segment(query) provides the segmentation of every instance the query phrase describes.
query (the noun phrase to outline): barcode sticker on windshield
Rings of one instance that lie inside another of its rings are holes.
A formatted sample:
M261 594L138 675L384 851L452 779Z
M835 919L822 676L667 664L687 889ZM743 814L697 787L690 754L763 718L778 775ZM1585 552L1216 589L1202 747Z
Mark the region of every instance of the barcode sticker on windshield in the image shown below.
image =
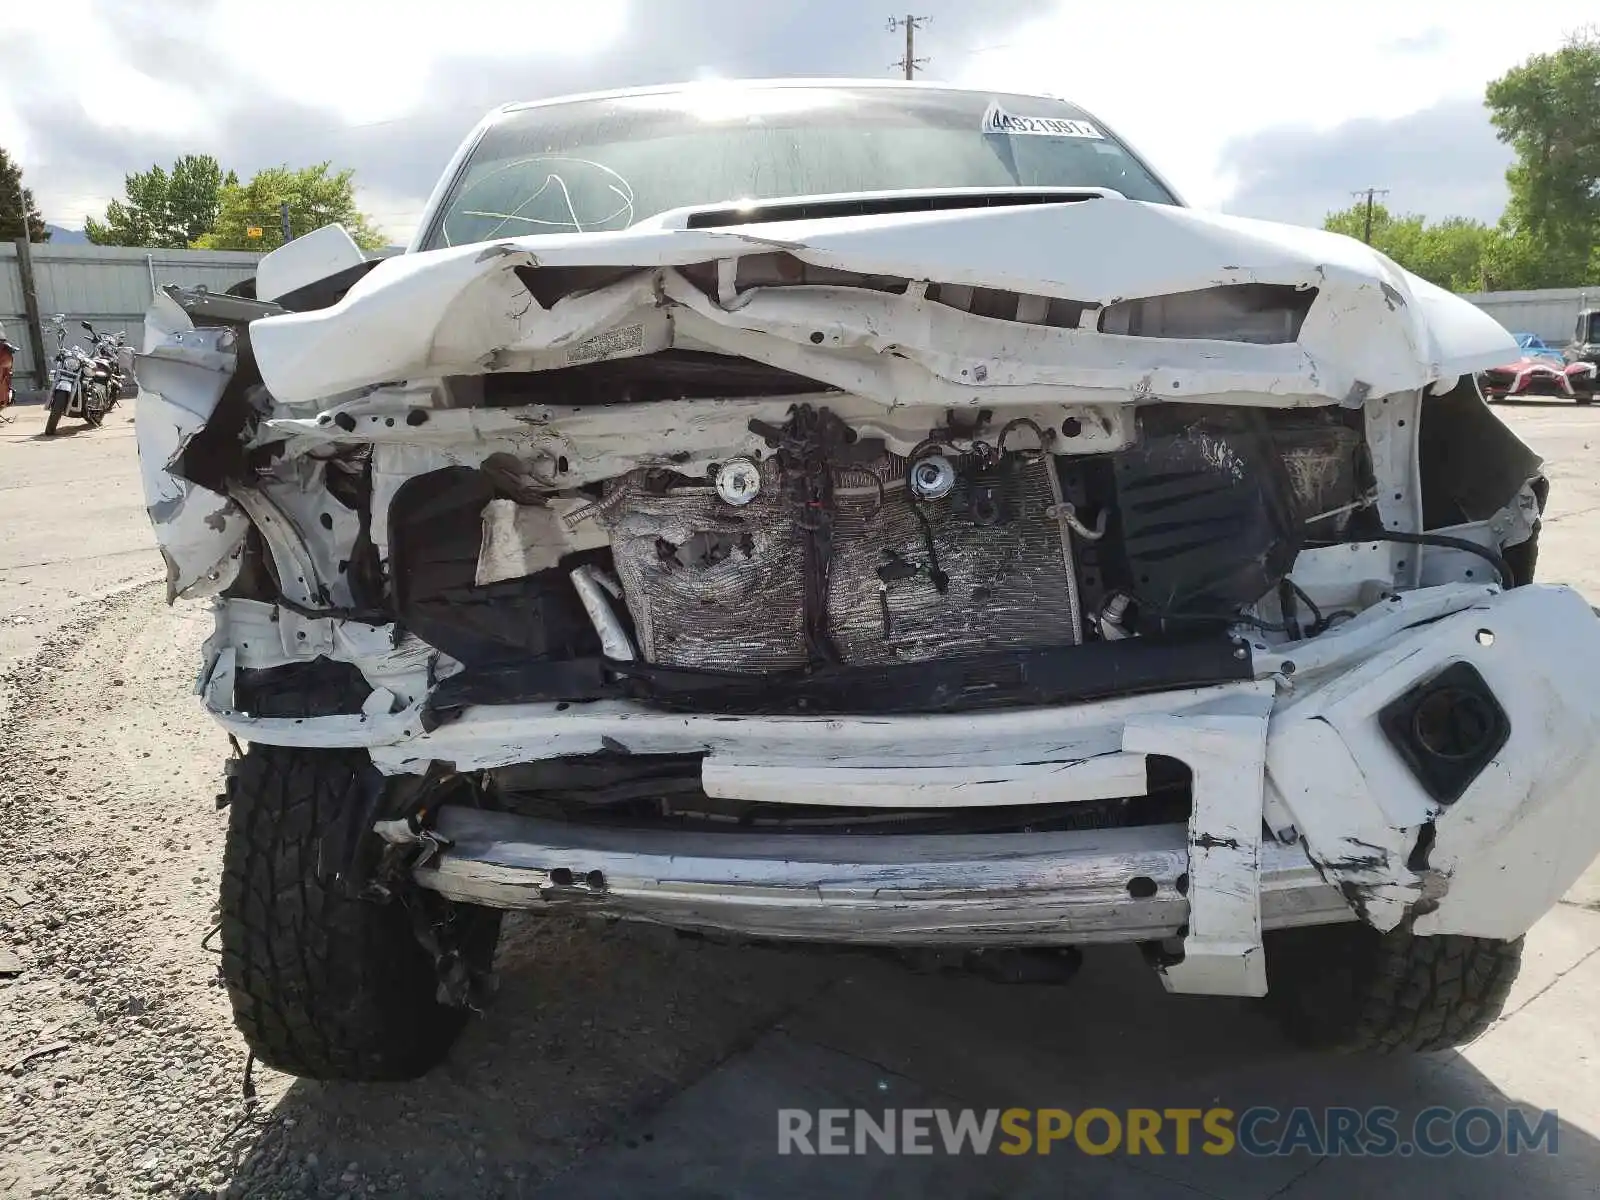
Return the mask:
M982 123L982 132L987 134L1035 135L1103 140L1104 135L1090 122L1076 119L1033 117L1009 113L997 102L992 102L986 111Z

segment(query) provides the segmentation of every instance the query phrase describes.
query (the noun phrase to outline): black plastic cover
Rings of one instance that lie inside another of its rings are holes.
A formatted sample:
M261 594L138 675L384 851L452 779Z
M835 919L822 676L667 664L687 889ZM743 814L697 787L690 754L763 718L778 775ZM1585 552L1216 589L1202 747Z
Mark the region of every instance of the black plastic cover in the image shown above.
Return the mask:
M1115 514L1131 590L1141 606L1141 626L1152 627L1151 617L1175 626L1196 619L1224 619L1268 593L1290 569L1302 543L1301 516L1290 479L1263 413L1173 405L1151 408L1141 415L1139 442L1114 456Z
M1148 692L1215 685L1252 678L1253 666L1247 646L1220 635L1179 639L1143 638L1060 647L997 652L929 662L879 665L839 665L782 672L740 673L590 659L487 670L473 667L438 684L429 701L440 712L468 705L628 697L675 710L746 714L905 714L970 711L1034 705L1068 704Z
M302 718L359 713L373 689L356 665L320 657L306 662L291 662L268 668L241 668L236 675L235 690L237 708L251 716L266 718Z
M475 583L484 508L496 494L486 474L470 468L455 466L417 476L400 486L390 506L390 568L395 614L400 623L427 642L466 665L491 665L599 654L599 641L565 570L559 568L480 586Z
M1445 805L1453 804L1507 742L1512 728L1509 717L1478 670L1469 663L1457 661L1407 691L1382 709L1378 718L1385 735L1431 798Z

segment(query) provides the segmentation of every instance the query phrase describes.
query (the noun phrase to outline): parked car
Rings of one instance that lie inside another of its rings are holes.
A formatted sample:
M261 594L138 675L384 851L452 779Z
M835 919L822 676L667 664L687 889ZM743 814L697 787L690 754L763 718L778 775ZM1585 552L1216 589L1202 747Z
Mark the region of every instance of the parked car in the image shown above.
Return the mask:
M1534 333L1516 333L1512 337L1525 357L1536 359L1546 359L1558 363L1564 361L1562 351L1549 346Z
M1522 937L1600 850L1600 619L1575 590L1532 582L1546 482L1539 459L1485 405L1474 379L1518 350L1493 319L1350 238L1194 210L1101 120L1064 100L910 84L836 81L665 87L512 105L489 114L446 166L408 253L374 264L335 226L289 243L261 260L253 296L160 295L148 321L137 426L145 490L172 597L212 597L216 616L198 685L213 719L248 748L228 766L221 967L246 1042L273 1067L319 1078L409 1078L441 1059L481 991L505 909L651 922L704 937L872 948L1004 979L1065 979L1085 945L1137 943L1173 993L1267 996L1296 1040L1325 1049L1432 1050L1469 1040L1494 1020L1518 967Z
M1600 366L1600 309L1585 306L1578 314L1573 339L1564 352L1564 359L1570 363L1584 363Z
M1512 335L1521 353L1515 360L1486 370L1481 376L1481 385L1485 395L1491 399L1531 396L1570 398L1583 405L1592 403L1600 383L1600 369L1594 362L1578 360L1567 362L1562 352L1551 348L1534 334L1520 333Z

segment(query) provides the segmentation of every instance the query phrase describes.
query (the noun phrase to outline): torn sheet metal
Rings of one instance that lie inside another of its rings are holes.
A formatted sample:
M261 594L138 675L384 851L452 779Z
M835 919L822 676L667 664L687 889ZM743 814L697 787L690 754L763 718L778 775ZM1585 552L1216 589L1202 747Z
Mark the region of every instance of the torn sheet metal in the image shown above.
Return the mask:
M1191 771L1192 806L1188 834L1188 894L1190 913L1181 960L1162 967L1162 980L1170 992L1262 996L1267 992L1266 960L1262 942L1260 873L1265 743L1273 700L1271 684L1261 683L1253 693L1236 694L1180 716L1152 714L1131 718L1123 732L1123 745L1127 751L1164 754L1181 760Z
M737 352L760 361L791 359L802 372L826 380L853 361L858 378L850 389L885 404L949 402L926 387L965 389L972 404L1026 385L1055 400L1155 394L1192 399L1232 392L1278 397L1277 403L1324 403L1421 388L1504 360L1516 347L1504 330L1481 310L1404 271L1360 242L1319 231L1128 200L854 217L741 226L738 230L651 230L528 237L404 255L384 261L330 308L265 318L251 325L262 376L281 403L303 403L387 381L493 371L508 353L568 347L636 322L650 310L697 314L700 330L749 335ZM1097 309L1122 300L1260 283L1318 291L1296 341L1285 345L1135 337L994 320L931 304L916 286L902 296L859 288L767 287L738 295L736 307L717 304L685 280L679 268L778 251L813 267L1066 299ZM539 304L517 272L571 266L635 268L616 283ZM696 329L673 323L672 345L692 344Z
M603 482L640 467L660 466L688 476L704 476L709 466L736 458L762 458L770 451L765 438L751 430L751 421L780 426L797 402L827 407L863 437L881 438L887 451L904 457L927 439L930 425L942 423L945 412L920 406L890 410L857 395L814 392L759 399L688 399L592 406L531 405L502 408L437 408L420 425L405 420L419 403L415 391L383 389L329 411L350 417L349 430L323 418L279 418L264 422L262 438L288 438L285 456L325 450L328 444L374 446L374 541L384 541L376 530L385 520L382 475L397 481L448 465L478 466L503 454L550 490ZM1055 438L1051 450L1064 455L1112 453L1135 440L1134 408L1118 404L1019 405L1005 411L1005 420L1026 420L1046 429L1072 429L1072 435ZM950 435L946 442L958 451L970 448L976 436L994 438L996 421L979 436Z
M480 586L499 581L517 578L555 567L566 554L607 545L606 532L591 521L571 521L573 515L591 507L593 502L585 498L552 496L548 504L521 504L509 499L494 499L483 510L483 531L474 583Z
M231 598L217 602L217 628L239 668L267 669L323 657L356 665L371 686L409 705L424 699L433 681L453 674L459 667L414 635L400 634L392 624L370 625L355 621L310 617L261 601ZM231 688L221 701L221 707L234 708ZM391 707L385 704L380 711L387 714Z
M734 761L816 764L819 758L838 766L906 765L945 766L1063 761L1120 751L1122 723L1137 712L1180 712L1237 691L1254 692L1258 684L1242 683L1138 695L1070 707L1000 710L994 712L880 717L729 716L665 712L627 701L600 701L583 705L521 704L476 707L409 743L398 739L373 754L375 765L388 774L421 773L434 758L453 761L461 771L623 748L634 754L722 753Z
M893 945L1060 945L1157 940L1177 936L1191 915L1183 890L1190 863L1182 825L1163 825L1084 832L1036 832L965 837L904 835L818 836L729 832L711 836L681 831L594 828L445 805L437 826L451 846L416 878L419 884L453 898L500 908L554 911L563 909L764 938ZM1261 861L1261 924L1267 928L1340 922L1352 917L1336 891L1319 878L1298 847L1268 846ZM1132 877L1148 881L1151 896L1130 900L1125 883Z
M1311 858L1367 922L1385 930L1412 916L1419 930L1512 938L1552 905L1600 849L1600 812L1589 801L1600 782L1600 731L1587 692L1600 670L1600 621L1579 594L1562 587L1528 587L1508 591L1458 586L1422 590L1382 604L1315 640L1286 648L1302 660L1291 670L1283 651L1262 655L1263 677L1281 680L1265 744L1266 780L1249 793L1257 823L1270 785L1281 824L1294 826ZM219 722L237 735L296 745L364 745L385 773L419 773L441 758L469 770L622 747L637 754L709 753L707 779L739 779L777 797L788 770L796 783L823 770L953 768L1080 760L1118 752L1175 754L1204 769L1206 705L1258 696L1265 682L1132 697L1064 708L921 717L729 717L658 712L619 700L578 706L512 705L470 709L453 722L428 730L416 687L424 664L413 659L409 679L396 672L386 683L411 708L374 719L342 717L262 722L218 710ZM1388 702L1451 661L1472 663L1513 717L1509 741L1454 805L1432 800L1385 739L1376 715ZM1210 803L1198 805L1195 838L1217 852L1239 833L1210 825ZM298 653L302 626L275 632L267 663ZM1434 838L1418 857L1425 826ZM350 645L340 655L371 660ZM229 602L244 617L250 602ZM215 691L213 709L229 707Z
M1268 770L1312 857L1373 926L1388 930L1410 913L1418 933L1458 933L1500 938L1517 937L1560 898L1600 850L1600 807L1592 802L1600 783L1600 721L1592 702L1593 681L1600 672L1600 622L1578 592L1545 585L1485 596L1477 605L1396 636L1344 671L1307 679L1296 671L1294 692L1280 701L1268 742ZM1430 796L1386 739L1378 715L1391 700L1456 662L1475 667L1510 718L1510 737L1458 798L1447 804Z
M135 430L147 509L167 571L167 602L181 595L212 595L227 587L237 574L249 521L242 509L228 497L181 478L173 469L192 438L206 426L234 372L236 339L232 329L197 328L174 302L159 293L147 321L147 352L136 359L141 393L135 416Z

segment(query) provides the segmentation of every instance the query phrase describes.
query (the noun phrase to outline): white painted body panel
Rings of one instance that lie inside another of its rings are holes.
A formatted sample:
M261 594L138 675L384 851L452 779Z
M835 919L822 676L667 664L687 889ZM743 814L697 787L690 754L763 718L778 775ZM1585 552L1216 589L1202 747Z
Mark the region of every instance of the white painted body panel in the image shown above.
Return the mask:
M304 403L391 381L486 372L514 364L516 356L576 346L661 308L679 317L671 345L719 348L786 367L890 405L1166 398L1190 400L1249 392L1282 404L1339 402L1425 387L1515 356L1515 344L1499 325L1469 304L1409 274L1370 248L1340 235L1154 204L1106 199L1065 204L746 225L735 229L655 230L525 237L398 256L381 263L332 308L257 320L251 331L263 378L282 404ZM692 287L675 268L781 251L813 266L1068 299L1096 306L1238 284L1272 284L1319 290L1298 342L1277 345L1145 338L997 321L936 305L918 296L817 287L755 288L722 306ZM540 307L515 273L518 268L636 267L620 281Z
M1416 932L1515 938L1547 910L1600 851L1600 717L1590 695L1600 671L1600 618L1568 588L1533 585L1502 594L1492 587L1452 585L1409 593L1296 650L1301 661L1289 676L1282 654L1261 657L1258 682L1138 696L1066 707L943 716L738 718L657 712L628 702L480 707L426 733L419 701L392 713L299 720L251 718L230 710L234 650L221 655L208 676L207 703L223 726L240 738L292 745L366 747L385 772L419 772L437 760L468 770L621 747L638 754L706 753L703 781L709 794L775 803L936 809L1040 801L1039 780L1049 778L1054 803L1141 793L1134 776L1147 753L1178 757L1195 774L1188 863L1189 926L1184 963L1164 973L1172 990L1261 995L1259 870L1263 813L1280 810L1319 884L1341 889L1354 914L1383 930L1412 916ZM1512 738L1458 801L1446 806L1430 799L1381 735L1377 714L1383 705L1455 660L1473 662L1512 715ZM257 666L337 651L332 622L269 621L265 605L233 601L261 614L278 650L252 650ZM366 647L348 644L339 655L389 674L386 699L416 693L419 651L390 651L388 632L373 628ZM1425 866L1408 861L1428 823L1437 833ZM819 917L805 926L813 935L826 929Z
M168 471L191 438L206 426L235 368L235 340L232 330L214 329L197 330L187 315L165 295L158 294L146 322L145 352L137 358L142 394L135 415L135 430L147 508L166 567L169 604L177 595L206 596L226 588L238 570L238 553L250 524L243 511L230 499Z
M263 256L257 265L255 295L263 301L275 301L283 296L364 262L365 256L350 234L341 225L328 225L294 239Z

